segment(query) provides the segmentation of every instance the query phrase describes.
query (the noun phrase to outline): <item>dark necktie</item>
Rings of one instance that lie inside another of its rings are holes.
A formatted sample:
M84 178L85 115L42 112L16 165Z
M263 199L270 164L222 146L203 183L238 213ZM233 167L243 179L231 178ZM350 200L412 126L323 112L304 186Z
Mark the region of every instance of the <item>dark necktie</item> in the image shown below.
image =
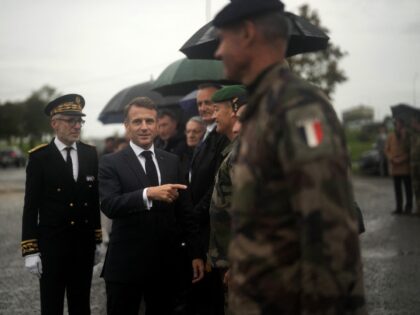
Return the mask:
M145 170L151 186L159 186L158 176L155 164L153 161L152 156L152 152L150 151L144 151L140 154L145 158Z
M66 160L67 167L70 172L70 173L73 178L73 167L71 155L70 153L72 149L72 147L66 147L65 150L67 151Z

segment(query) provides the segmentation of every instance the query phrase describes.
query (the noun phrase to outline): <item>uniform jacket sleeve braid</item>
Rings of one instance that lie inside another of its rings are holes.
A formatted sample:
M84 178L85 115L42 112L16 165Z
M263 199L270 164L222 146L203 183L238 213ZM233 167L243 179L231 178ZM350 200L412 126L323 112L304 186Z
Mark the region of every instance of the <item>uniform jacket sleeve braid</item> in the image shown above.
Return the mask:
M35 253L39 251L38 244L38 213L42 196L43 179L42 172L42 167L37 157L30 153L28 164L26 170L26 175L25 196L22 223L22 255L26 255Z

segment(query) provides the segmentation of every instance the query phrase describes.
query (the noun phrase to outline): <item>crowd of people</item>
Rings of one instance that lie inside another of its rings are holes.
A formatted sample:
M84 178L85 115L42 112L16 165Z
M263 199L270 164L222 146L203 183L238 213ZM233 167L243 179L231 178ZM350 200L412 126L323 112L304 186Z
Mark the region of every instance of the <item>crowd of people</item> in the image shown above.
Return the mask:
M183 129L171 111L160 111L150 98L139 96L129 102L124 111L125 140L117 147L109 138L109 146L99 160L95 149L79 140L85 101L80 94L67 94L48 103L44 111L50 118L55 137L52 142L32 149L28 161L22 232L22 251L27 269L40 278L41 314L62 314L65 293L70 314L90 314L90 287L93 266L97 261L98 246L102 241L100 211L113 221L101 276L105 279L108 314L137 315L144 300L147 315L186 314L332 314L366 314L361 259L358 236L359 228L349 171L349 159L343 130L328 99L319 89L292 74L285 61L289 30L282 1L277 0L233 0L212 20L221 39L215 56L223 61L227 78L244 85L221 86L213 83L199 85L196 99L199 116L190 118Z

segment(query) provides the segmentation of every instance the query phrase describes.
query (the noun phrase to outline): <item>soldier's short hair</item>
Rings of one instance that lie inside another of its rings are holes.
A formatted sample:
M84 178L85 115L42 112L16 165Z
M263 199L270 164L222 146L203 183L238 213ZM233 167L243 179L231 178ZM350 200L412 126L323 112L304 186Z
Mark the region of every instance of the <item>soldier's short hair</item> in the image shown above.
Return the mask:
M250 18L250 19L255 25L263 35L268 42L280 39L288 40L289 36L290 29L289 22L286 16L281 12L274 12L260 15Z
M206 82L208 83L203 83L199 85L198 86L198 90L200 90L209 88L213 88L217 90L221 89L223 86L221 84L213 82Z
M148 97L137 97L133 99L124 107L124 117L125 121L127 120L129 111L132 107L137 107L144 108L157 111L157 107L153 101Z

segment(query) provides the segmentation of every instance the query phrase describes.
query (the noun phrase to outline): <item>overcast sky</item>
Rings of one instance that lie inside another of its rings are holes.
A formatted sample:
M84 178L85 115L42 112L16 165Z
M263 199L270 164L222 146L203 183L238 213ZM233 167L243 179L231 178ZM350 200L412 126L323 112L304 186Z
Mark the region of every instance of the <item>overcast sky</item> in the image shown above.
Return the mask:
M206 0L71 0L1 0L0 21L0 102L24 100L32 92L47 84L56 88L61 93L81 93L87 101L85 109L87 123L84 128L84 137L103 137L122 130L118 125L102 125L96 118L109 99L124 88L156 77L170 63L185 56L177 50L191 35L206 22ZM401 102L413 104L416 95L416 106L420 106L420 0L378 0L374 1L362 0L322 0L312 1L290 0L285 2L287 11L296 12L299 5L309 2L312 8L318 11L323 25L330 29L331 41L349 53L341 64L350 80L339 86L333 96L335 109L340 116L344 109L361 104L366 104L374 107L377 120L389 113L389 106ZM212 18L229 0L212 0L210 13Z

